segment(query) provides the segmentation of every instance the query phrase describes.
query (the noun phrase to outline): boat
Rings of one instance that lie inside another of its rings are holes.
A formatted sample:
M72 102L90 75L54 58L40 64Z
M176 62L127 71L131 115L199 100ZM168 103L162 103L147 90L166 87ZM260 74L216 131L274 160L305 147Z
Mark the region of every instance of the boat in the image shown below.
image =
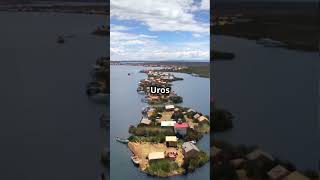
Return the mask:
M122 138L116 137L116 140L119 142L124 143L128 143L130 141L128 139L124 139Z
M188 142L191 142L189 143L196 144L196 141L194 140Z
M133 155L132 154L131 159L134 163L134 164L138 165L140 162L140 160L138 156Z

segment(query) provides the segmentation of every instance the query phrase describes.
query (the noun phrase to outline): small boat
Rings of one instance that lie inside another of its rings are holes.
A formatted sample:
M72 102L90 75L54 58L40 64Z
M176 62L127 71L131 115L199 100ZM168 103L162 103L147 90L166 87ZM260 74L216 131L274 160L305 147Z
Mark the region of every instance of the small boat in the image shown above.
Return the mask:
M188 142L191 142L189 143L196 144L196 141L193 140Z
M138 165L140 162L140 158L139 160L138 156L136 156L133 155L132 154L131 159L134 163L134 164Z
M130 141L128 139L124 139L122 138L116 137L116 140L119 142L124 143L128 143Z
M132 74L128 73L128 77L129 76Z

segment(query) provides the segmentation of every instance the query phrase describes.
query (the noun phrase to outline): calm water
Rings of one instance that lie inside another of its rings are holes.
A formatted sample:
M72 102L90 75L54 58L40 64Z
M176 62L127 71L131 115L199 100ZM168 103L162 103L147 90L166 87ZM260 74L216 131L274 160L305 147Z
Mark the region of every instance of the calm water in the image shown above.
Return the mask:
M0 13L1 26L0 31L0 80L2 84L0 90L0 117L1 121L0 128L0 140L1 144L0 155L0 179L51 180L81 180L96 179L100 172L99 155L103 139L98 120L100 113L105 110L105 106L94 104L88 100L85 93L85 85L90 79L89 74L91 66L99 56L105 55L107 51L106 40L100 37L96 37L90 34L95 27L105 21L105 17L90 15L23 13ZM56 40L59 34L75 35L74 38L67 39L65 44L57 45Z
M267 48L256 44L252 41L229 37L217 36L215 40L217 49L236 53L236 58L232 61L222 61L214 63L214 92L218 106L228 109L235 115L234 125L234 129L228 132L215 135L215 138L227 140L236 144L258 145L282 159L291 161L299 168L305 169L309 168L316 169L319 156L319 140L316 135L319 131L317 124L317 108L319 101L318 96L317 85L319 78L319 55L316 53L311 53L288 50L277 48Z
M141 109L147 105L140 100L144 96L139 95L136 91L138 83L141 79L146 78L146 75L138 72L145 67L129 66L111 66L111 95L110 99L111 103L110 105L111 127L111 139L110 143L111 147L111 179L137 179L141 180L148 179L164 179L162 178L150 177L143 173L136 167L135 167L130 159L131 153L127 146L114 140L117 136L122 137L129 137L128 131L129 125L136 125L139 121L141 117ZM177 74L177 76L185 78L184 81L178 81L174 82L173 87L176 92L184 98L183 106L189 106L204 113L208 114L209 110L209 97L210 91L209 86L210 86L208 78L203 78L195 77L185 74ZM186 176L182 176L170 177L169 179L179 180L192 179L199 179L204 180L209 179L209 162L205 166ZM209 136L205 135L203 139L197 144L200 148L209 152ZM134 73L130 76L126 75L129 73Z

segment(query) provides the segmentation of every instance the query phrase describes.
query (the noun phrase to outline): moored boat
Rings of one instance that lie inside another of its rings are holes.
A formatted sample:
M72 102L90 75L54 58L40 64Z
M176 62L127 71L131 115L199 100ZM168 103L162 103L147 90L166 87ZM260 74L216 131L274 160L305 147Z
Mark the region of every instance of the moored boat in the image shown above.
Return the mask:
M116 136L116 140L119 142L124 143L128 143L129 141L129 140L117 137Z
M134 164L138 165L140 162L141 161L138 156L133 155L132 154L131 159L134 163Z

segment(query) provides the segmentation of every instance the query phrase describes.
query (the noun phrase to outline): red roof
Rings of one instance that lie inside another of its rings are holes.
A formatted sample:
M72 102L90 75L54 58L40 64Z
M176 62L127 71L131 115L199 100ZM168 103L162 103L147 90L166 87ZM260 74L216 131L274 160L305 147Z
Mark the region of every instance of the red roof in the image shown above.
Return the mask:
M187 123L183 123L179 124L180 123L175 123L175 126L173 127L178 128L188 128L188 124Z

